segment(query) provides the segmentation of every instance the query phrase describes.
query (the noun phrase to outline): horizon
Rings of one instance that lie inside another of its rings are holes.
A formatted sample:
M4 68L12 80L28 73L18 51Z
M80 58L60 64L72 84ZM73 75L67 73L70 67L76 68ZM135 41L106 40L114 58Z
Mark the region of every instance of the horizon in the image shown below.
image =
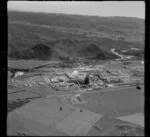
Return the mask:
M88 16L107 17L127 17L143 19L145 20L145 6L144 1L136 2L138 1L132 2L89 2L46 2L48 1L43 2L39 2L31 1L33 2L25 1L8 1L7 6L7 10L10 11L26 12L43 13L61 14L74 15Z
M91 15L87 15L77 14L63 13L58 13L50 12L52 13L48 12L44 12L40 11L42 12L38 11L39 12L35 11L26 11L12 10L8 10L8 12L17 12L30 13L37 13L41 14L39 13L44 14L57 14L62 15L60 14L67 15L80 16L85 16L94 17L107 18L116 18L114 17L118 18L116 17L121 18L134 18L138 19L145 20L144 18L136 17L122 16L105 16Z

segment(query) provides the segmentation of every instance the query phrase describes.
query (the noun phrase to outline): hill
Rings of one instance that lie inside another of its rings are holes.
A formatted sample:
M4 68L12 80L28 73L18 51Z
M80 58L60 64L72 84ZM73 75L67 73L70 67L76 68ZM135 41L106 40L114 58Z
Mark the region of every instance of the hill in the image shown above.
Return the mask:
M26 12L8 11L8 57L14 58L27 59L50 60L59 60L63 58L78 57L83 58L108 59L117 58L109 49L113 48L120 50L131 48L135 48L144 49L144 20L136 18L122 17L108 17L86 16L77 15L46 13L36 13Z

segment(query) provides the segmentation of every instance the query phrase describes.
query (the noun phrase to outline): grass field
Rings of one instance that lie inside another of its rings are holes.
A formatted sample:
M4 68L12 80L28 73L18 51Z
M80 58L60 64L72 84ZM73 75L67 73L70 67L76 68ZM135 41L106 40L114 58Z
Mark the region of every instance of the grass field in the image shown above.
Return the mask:
M48 64L52 64L59 63L59 61L46 61L32 60L8 60L8 67L12 68L25 69L25 68L29 69L30 68L39 66Z
M65 135L65 134L61 132L61 133L55 128L56 124L61 122L61 120L62 120L71 113L76 110L76 109L62 102L58 99L54 97L55 98L47 98L39 99L35 100L30 103L25 105L19 109L15 110L14 112L9 114L8 119L8 124L7 133L11 135L14 135L16 131L20 131L22 128L26 131L28 131L33 133L36 135ZM62 107L62 111L60 111L60 107Z
M105 117L102 117L92 128L89 132L90 135L93 136L100 136L98 135L105 136L126 136L124 135L131 136L144 136L144 128L141 127L130 123L128 122L117 119Z
M137 88L135 87L128 88L128 87L124 89L117 89L113 91L106 92L102 95L100 92L96 92L82 95L84 99L88 101L88 103L81 104L77 104L76 106L87 109L96 113L97 113L108 116L114 117L126 115L140 112L144 113L144 97L139 90L135 89ZM142 90L144 90L143 88Z

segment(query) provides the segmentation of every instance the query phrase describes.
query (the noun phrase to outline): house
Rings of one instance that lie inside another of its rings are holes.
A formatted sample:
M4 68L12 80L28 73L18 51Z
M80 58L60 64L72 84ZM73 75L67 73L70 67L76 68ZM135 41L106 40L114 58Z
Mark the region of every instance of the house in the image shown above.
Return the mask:
M113 87L115 85L109 84L108 83L107 87Z
M23 76L24 74L24 72L19 71L15 73L14 77Z

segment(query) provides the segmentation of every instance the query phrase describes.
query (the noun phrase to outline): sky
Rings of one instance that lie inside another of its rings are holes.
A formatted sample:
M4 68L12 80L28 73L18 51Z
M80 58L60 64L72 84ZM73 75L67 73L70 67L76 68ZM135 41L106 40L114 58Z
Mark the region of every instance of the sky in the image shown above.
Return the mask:
M104 16L119 16L132 17L136 17L145 19L145 5L144 1L109 1L102 2L94 1L96 2L90 1L79 2L71 1L50 1L39 1L41 2L35 1L8 1L7 4L7 8L8 10L27 11L40 12L57 13L74 14L85 15Z

